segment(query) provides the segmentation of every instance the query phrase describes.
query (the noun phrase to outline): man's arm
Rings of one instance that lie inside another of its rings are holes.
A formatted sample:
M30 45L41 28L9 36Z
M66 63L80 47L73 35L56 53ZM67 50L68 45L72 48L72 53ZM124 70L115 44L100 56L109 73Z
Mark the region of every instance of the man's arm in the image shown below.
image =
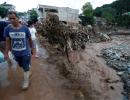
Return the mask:
M5 47L6 46L5 54L5 58L8 59L8 53L11 49L11 41L9 37L6 37L5 45L6 43Z

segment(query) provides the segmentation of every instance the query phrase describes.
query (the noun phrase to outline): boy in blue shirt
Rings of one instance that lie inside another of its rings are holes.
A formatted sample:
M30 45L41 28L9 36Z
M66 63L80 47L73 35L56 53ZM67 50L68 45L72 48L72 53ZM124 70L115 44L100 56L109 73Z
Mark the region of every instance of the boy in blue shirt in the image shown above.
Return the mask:
M10 13L9 11L8 17L10 21L11 24L6 27L4 31L4 35L6 39L6 47L5 56L6 60L8 58L8 54L9 50L11 50L15 58L15 59L19 65L19 66L23 68L24 72L24 79L22 87L23 89L27 89L29 85L29 67L31 60L31 49L32 51L32 52L35 56L35 51L33 50L36 50L32 48L32 42L31 35L29 30L26 26L19 23L19 18L16 12L12 11Z

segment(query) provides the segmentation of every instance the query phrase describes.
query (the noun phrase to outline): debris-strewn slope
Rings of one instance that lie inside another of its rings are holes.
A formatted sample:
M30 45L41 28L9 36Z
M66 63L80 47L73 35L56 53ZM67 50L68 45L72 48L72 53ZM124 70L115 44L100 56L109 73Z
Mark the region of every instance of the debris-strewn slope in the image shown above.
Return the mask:
M89 42L89 34L86 32L82 31L79 29L77 30L73 29L69 29L68 26L64 25L60 23L58 17L55 15L49 15L47 20L45 22L44 29L45 35L44 33L45 38L44 39L40 39L42 43L43 43L49 54L49 58L46 60L53 65L56 65L57 69L62 76L68 80L69 80L69 83L65 86L78 90L83 94L84 100L114 100L122 100L121 93L121 91L119 91L119 84L116 85L116 83L120 82L120 81L119 77L117 77L115 72L112 72L114 74L108 74L112 71L104 65L95 55L98 52L95 52L91 46L87 46L86 43ZM91 47L91 48L88 52L87 50L88 48L85 49L85 47Z

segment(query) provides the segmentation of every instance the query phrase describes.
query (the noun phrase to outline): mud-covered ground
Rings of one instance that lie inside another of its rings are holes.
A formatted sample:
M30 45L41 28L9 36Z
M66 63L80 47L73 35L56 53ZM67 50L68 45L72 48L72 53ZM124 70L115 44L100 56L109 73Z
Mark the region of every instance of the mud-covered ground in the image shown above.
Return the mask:
M47 48L41 49L40 47L40 51L39 53L40 57L37 59L32 59L32 71L31 84L28 90L26 91L22 91L21 86L23 77L21 68L17 68L17 70L11 69L13 68L9 66L9 68L3 69L1 70L7 70L1 75L0 73L0 81L4 81L6 85L1 85L0 88L0 100L51 100L87 100L81 92L74 88L70 85L69 84L68 80L60 75L57 68L54 64L48 63L47 58L49 55L45 49ZM86 45L86 49L83 51L78 52L77 56L73 55L72 59L77 62L79 68L81 72L84 71L82 72L86 71L89 72L91 76L89 80L93 84L89 85L92 86L88 88L89 84L84 85L89 89L85 91L90 91L90 88L99 92L100 93L93 92L92 95L98 98L95 100L123 100L122 92L124 91L123 88L123 84L120 79L117 75L117 72L107 66L105 61L101 56L101 49L106 48L126 42L130 40L129 36L124 36L118 37L114 36L112 41L96 43L89 43ZM75 54L77 53L76 51Z

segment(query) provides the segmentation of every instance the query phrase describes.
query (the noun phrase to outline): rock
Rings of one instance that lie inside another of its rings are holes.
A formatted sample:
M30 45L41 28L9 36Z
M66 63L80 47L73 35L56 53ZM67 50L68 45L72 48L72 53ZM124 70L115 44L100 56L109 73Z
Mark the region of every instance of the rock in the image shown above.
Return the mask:
M124 74L124 71L119 71L121 72L117 72L117 76L118 75L120 76Z

